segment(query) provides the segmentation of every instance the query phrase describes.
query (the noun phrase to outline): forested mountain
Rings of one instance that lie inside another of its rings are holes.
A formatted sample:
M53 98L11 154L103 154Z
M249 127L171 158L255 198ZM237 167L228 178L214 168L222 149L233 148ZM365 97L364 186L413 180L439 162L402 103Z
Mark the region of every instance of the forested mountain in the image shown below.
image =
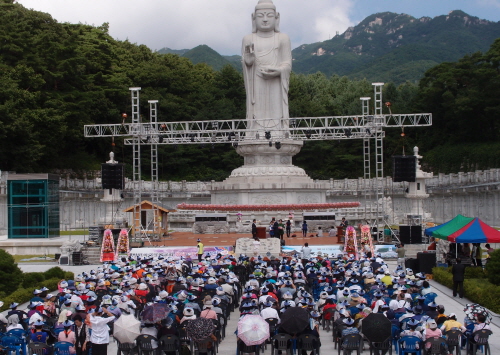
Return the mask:
M443 62L457 60L465 55L481 51L486 51L496 38L500 38L500 23L483 20L460 11L454 11L449 14L433 18L425 17L417 19L408 15L388 12L371 15L355 26L329 40L311 44L304 44L293 50L293 72L303 74L322 72L328 76L333 75L347 76L353 79L366 79L370 81L403 83L407 81L417 82L428 69ZM221 62L225 59L233 63L237 69L241 71L240 56L223 57L207 46L196 47L196 57L186 53L176 53L190 58L194 64L206 63L216 69L221 68ZM158 52L173 53L168 48Z
M116 40L109 35L106 23L97 27L80 24L59 23L47 14L27 9L11 0L0 0L0 170L24 172L52 172L71 171L80 174L97 170L113 148L117 160L132 166L132 150L119 139L92 139L83 137L84 124L122 123L121 112L130 112L130 86L141 86L141 111L144 120L148 118L148 100L159 99L158 116L159 121L169 121L241 119L245 117L245 95L242 75L229 64L217 71L205 64L194 64L188 59L175 54L159 54L144 46ZM499 143L500 91L500 39L487 51L466 56L457 61L440 64L427 71L418 86L409 82L399 86L389 82L384 88L384 101L391 101L392 113L432 112L435 116L433 128L406 129L404 138L398 129L388 130L384 143L385 173L390 174L391 155L412 151L413 145L419 145L428 167L436 172L451 172L500 167ZM290 80L289 104L291 117L357 114L361 112L359 97L372 95L371 81L355 80L336 75L293 73ZM160 180L223 180L235 168L243 163L232 147L228 145L159 146ZM359 140L307 142L294 162L306 170L311 177L321 179L362 176L362 146ZM150 153L148 149L142 149L143 177L148 178Z
M408 15L388 12L371 15L356 26L348 29L345 33L323 42L300 46L293 51L294 63L294 71L301 73L312 73L319 71L329 75L347 75L352 78L366 78L371 81L392 81L398 83L419 80L427 69L446 61L455 61L465 55L481 51L486 51L496 38L500 37L500 23L483 20L460 11L452 11L451 13L433 18L425 17L417 19Z

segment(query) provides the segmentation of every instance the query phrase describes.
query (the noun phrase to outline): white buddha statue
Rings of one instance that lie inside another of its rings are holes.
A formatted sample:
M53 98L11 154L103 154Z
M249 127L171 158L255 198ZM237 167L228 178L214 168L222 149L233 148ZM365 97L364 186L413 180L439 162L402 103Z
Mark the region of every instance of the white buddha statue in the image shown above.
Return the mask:
M242 63L246 93L246 105L247 119L252 122L247 127L254 130L269 130L273 131L288 128L289 113L288 108L288 99L289 81L292 64L291 46L289 37L283 33L279 32L279 15L272 0L259 0L252 17L252 33L243 37L242 48ZM262 122L253 121L256 119L266 119Z

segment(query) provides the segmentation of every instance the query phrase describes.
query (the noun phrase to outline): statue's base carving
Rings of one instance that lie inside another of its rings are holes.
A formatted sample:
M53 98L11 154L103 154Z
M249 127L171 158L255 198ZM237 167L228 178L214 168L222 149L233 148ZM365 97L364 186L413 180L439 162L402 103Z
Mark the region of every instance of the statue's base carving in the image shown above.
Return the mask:
M276 149L274 144L271 148L267 141L241 142L237 148L237 152L244 157L244 165L234 170L228 178L220 183L215 183L211 192L211 202L215 204L286 204L309 203L324 203L326 199L326 191L329 187L324 183L319 183L310 178L303 169L292 164L292 157L298 153L303 145L303 141L281 140L281 149Z

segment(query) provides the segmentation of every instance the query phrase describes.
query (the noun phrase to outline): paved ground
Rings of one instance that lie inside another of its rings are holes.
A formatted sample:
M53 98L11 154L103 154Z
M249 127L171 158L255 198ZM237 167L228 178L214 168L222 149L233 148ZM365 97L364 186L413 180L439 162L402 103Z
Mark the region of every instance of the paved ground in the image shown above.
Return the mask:
M431 284L438 296L436 302L445 306L446 314L452 313L456 313L459 318L463 319L464 314L463 309L466 303L471 303L466 299L453 298L451 290L431 280ZM238 316L234 312L228 323L225 339L219 347L219 353L223 355L228 355L236 352L236 338L233 334L237 327ZM492 327L493 335L490 339L491 354L500 354L500 337L497 336L500 334L500 316L494 315ZM337 353L332 340L332 335L320 329L320 334L322 342L321 353L326 354ZM27 264L18 264L24 272L43 271L55 265L50 263L41 265ZM62 266L65 270L74 272L77 274L83 271L90 270L93 266ZM110 354L114 354L116 350L116 344L112 341L108 349ZM388 261L389 266L393 269L396 265L395 261ZM267 348L266 354L270 354L270 347ZM362 354L369 354L369 350L365 350Z

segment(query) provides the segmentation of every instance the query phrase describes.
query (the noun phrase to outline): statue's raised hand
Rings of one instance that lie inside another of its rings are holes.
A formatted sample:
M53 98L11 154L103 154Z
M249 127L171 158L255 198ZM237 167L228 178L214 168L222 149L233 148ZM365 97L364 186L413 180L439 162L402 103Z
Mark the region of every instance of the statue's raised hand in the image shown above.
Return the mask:
M243 56L244 56L244 60L246 65L251 66L254 64L255 60L254 44L252 42L251 44L245 45L245 50Z

